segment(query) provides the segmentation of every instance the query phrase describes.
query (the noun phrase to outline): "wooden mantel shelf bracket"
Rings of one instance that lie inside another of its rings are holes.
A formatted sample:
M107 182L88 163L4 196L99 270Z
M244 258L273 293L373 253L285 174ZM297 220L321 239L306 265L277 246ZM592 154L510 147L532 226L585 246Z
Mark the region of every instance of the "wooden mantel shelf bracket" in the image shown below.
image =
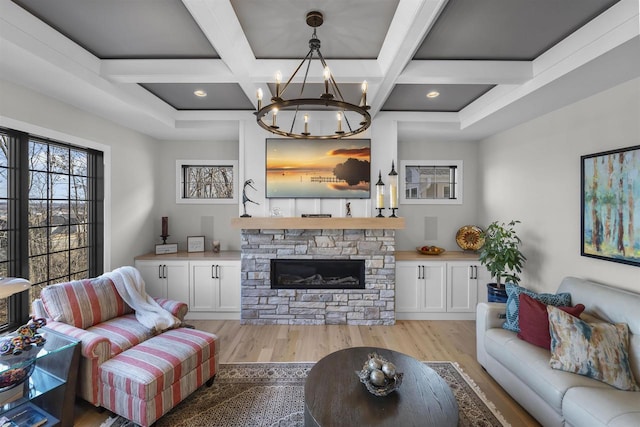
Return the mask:
M231 219L231 224L233 228L242 229L403 229L405 226L405 221L403 217L393 218L361 217L319 218L285 217L252 217L246 218L239 217Z

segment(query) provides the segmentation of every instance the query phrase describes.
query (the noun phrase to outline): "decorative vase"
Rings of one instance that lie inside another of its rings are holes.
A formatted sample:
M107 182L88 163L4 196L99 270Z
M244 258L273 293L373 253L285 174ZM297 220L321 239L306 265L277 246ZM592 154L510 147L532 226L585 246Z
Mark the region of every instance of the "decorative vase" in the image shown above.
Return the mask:
M488 299L487 297L488 302L506 303L507 299L506 289L505 286L500 286L496 283L488 283L487 285Z

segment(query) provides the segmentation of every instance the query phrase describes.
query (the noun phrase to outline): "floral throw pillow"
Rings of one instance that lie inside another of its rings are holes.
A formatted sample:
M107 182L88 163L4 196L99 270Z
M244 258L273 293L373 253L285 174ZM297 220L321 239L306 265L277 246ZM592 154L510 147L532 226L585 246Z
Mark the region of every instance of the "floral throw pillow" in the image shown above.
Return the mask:
M506 311L506 318L502 328L516 332L520 332L519 321L519 295L523 293L546 305L561 306L571 306L571 297L570 293L549 294L550 293L537 293L511 283L506 283L505 288L507 294Z
M621 390L632 391L639 391L640 389L636 383L630 366L628 349L629 343L629 336L628 325L623 323L613 324L603 322L589 323L570 315L555 307L548 306L551 341L551 356L549 364L551 368L570 372L586 376L601 381Z

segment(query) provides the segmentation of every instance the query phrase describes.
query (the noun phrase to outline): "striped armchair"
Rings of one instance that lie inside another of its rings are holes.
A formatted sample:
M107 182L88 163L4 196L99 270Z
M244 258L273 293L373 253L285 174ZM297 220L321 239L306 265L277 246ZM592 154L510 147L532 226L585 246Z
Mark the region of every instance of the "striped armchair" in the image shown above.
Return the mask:
M41 298L33 302L33 314L47 319L47 327L81 340L81 359L78 377L78 395L96 406L102 406L143 426L150 425L205 382L212 382L218 367L218 340L217 335L182 327L158 333L145 327L137 321L133 309L123 301L111 280L102 277L51 285L42 290ZM163 299L155 299L161 306L182 321L188 310L186 303Z

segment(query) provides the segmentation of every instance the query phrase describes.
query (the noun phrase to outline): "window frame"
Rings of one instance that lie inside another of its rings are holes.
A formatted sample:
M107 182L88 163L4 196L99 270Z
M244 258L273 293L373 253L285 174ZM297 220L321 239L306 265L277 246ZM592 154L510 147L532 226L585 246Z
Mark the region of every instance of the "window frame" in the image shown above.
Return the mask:
M239 191L238 182L238 176L239 172L237 160L176 160L176 204L237 204ZM185 191L184 168L190 166L206 168L215 168L232 167L232 179L230 184L232 185L231 197L207 198L193 198L185 197Z
M86 277L95 277L104 271L105 255L104 239L105 173L105 152L99 149L65 142L1 126L0 131L7 136L9 152L7 158L7 208L8 222L7 273L8 277L20 277L27 278L33 283L30 292L22 292L7 298L8 323L0 325L0 331L5 331L24 323L28 320L31 307L31 292L37 292L37 286L46 286L72 277L73 273L69 270L63 278L55 278L47 277L45 281L34 283L30 277L29 252L29 208L30 204L29 183L31 178L30 171L30 147L32 141L47 145L47 153L54 147L84 152L87 156L87 180L86 193L83 199L75 199L69 191L65 200L70 204L81 200L87 204L87 213L88 239L86 247L87 253L87 264ZM47 196L47 203L56 199ZM73 176L70 168L67 177ZM67 253L74 248L68 247ZM46 253L50 255L49 246ZM50 159L47 155L47 164ZM47 171L52 170L47 166Z
M400 204L422 204L445 205L459 205L463 204L463 160L400 160L399 182L400 190L399 188ZM407 186L406 178L408 174L407 169L413 167L456 167L455 198L406 198Z

